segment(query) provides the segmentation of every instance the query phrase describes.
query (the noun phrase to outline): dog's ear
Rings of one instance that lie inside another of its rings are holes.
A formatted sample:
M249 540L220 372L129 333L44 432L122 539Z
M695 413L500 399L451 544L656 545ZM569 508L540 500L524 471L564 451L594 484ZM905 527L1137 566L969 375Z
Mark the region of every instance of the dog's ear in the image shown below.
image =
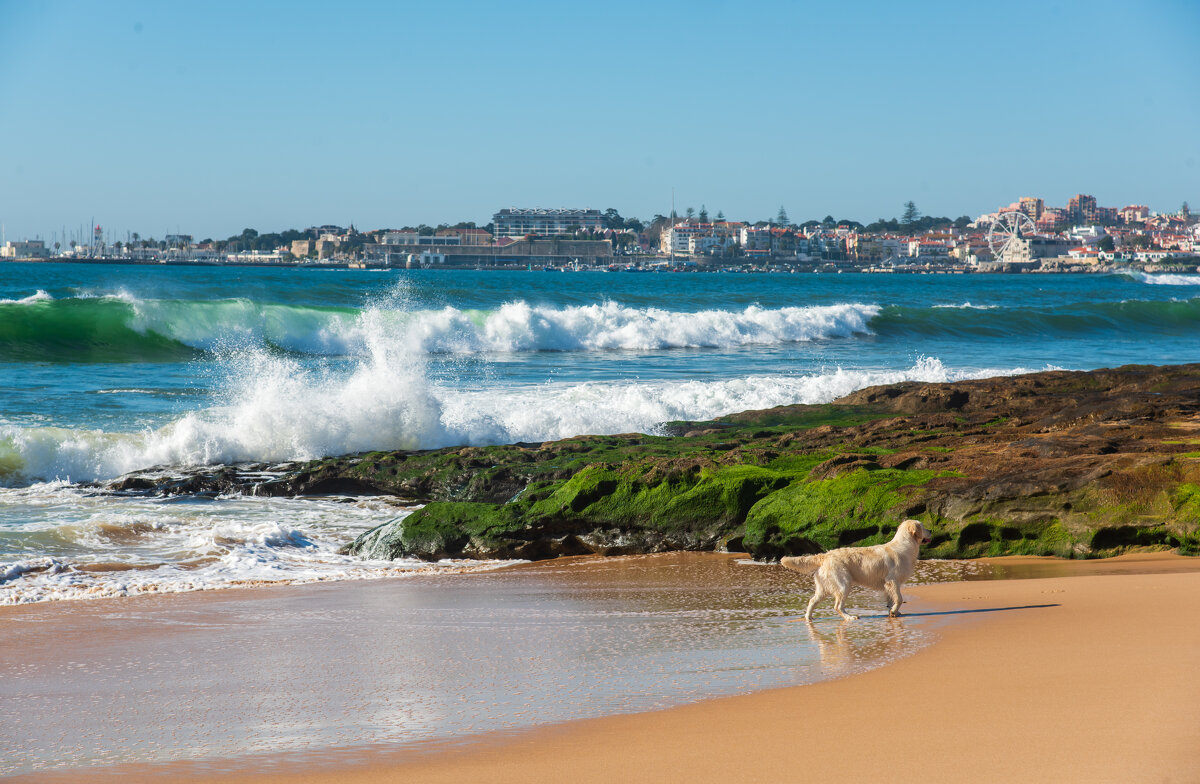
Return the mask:
M909 533L913 538L918 539L924 538L923 537L922 527L918 520L906 519L901 525L907 528Z

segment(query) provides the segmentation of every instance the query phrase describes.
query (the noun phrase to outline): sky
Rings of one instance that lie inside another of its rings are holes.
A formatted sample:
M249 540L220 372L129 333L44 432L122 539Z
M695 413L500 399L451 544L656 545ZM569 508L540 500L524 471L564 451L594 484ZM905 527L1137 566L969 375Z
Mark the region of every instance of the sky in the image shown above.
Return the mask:
M749 221L774 217L782 204L794 222L830 215L865 222L899 215L911 199L925 215L974 216L1030 195L1060 206L1077 192L1094 194L1102 206L1144 205L1172 212L1188 199L1200 207L1200 3L1193 0L948 2L455 2L72 2L0 0L0 223L7 240L60 236L96 221L113 235L227 237L249 226L263 232L331 223L367 229L471 220L483 225L502 207L612 208L643 219L690 207Z

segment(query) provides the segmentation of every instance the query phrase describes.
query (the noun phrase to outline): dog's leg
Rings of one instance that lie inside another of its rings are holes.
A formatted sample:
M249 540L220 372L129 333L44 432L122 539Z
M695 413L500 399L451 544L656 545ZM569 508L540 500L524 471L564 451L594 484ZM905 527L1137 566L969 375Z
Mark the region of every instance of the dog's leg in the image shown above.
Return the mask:
M816 605L825 595L824 587L822 582L819 578L814 581L815 585L815 591L808 604L805 613L805 620L811 622L813 611Z
M903 602L903 598L901 594L899 584L893 581L885 582L885 592L889 600L889 617L901 617L900 608Z
M843 587L839 586L833 589L834 601L834 608L842 618L844 620L857 620L858 616L846 613L844 609L844 604L847 592Z

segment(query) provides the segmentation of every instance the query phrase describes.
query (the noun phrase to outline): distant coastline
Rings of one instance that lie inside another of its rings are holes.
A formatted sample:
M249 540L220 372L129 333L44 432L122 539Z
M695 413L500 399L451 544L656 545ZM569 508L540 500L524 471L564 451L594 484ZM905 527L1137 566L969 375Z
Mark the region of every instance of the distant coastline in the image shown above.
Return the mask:
M985 268L962 265L942 265L934 264L888 267L879 267L855 262L777 259L757 264L738 258L673 259L651 255L627 256L627 262L582 267L568 263L551 264L514 260L504 264L468 263L440 263L409 266L402 264L383 264L358 261L213 261L178 259L145 260L128 258L27 257L23 258L2 258L0 262L52 264L202 267L236 267L372 271L422 269L496 271L599 272L635 272L777 274L886 274L909 275L1020 274L1084 274L1159 273L1200 274L1200 256L1177 260L1169 264L1137 263L1115 265L1073 264L1071 258L1045 259L1041 265L995 264Z

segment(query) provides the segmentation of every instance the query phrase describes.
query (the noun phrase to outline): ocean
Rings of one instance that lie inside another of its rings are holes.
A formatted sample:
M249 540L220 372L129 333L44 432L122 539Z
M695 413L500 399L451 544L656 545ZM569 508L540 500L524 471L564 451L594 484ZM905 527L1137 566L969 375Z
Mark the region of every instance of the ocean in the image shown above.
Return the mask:
M1007 275L705 274L434 270L346 270L0 263L0 604L481 570L498 562L370 562L336 553L354 535L412 510L384 498L132 497L105 491L95 483L147 468L167 474L198 465L258 461L269 474L294 461L375 449L415 449L557 439L579 434L654 432L663 423L795 403L824 403L865 386L909 380L944 381L1036 371L1200 361L1200 275Z

